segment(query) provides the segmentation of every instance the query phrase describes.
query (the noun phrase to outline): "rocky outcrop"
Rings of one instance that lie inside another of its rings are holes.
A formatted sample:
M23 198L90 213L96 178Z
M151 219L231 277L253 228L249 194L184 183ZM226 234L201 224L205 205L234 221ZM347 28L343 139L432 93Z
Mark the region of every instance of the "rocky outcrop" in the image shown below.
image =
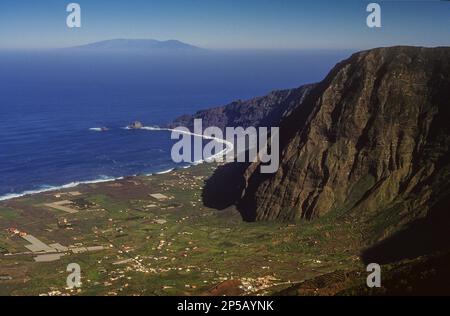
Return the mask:
M244 174L245 188L238 206L247 213L252 213L255 220L282 220L311 219L329 212L360 212L375 219L382 217L384 223L395 223L399 225L417 217L428 216L434 205L450 194L449 152L450 140L450 48L391 47L375 49L358 53L337 65L323 81L315 86L295 110L281 124L280 168L275 174L263 175L259 172L259 163L249 165Z
M133 129L140 129L144 126L143 125L140 121L135 121L131 123L128 127L128 128Z
M301 102L314 85L305 85L295 89L274 91L266 96L256 98L244 101L240 100L235 101L227 105L205 110L199 111L193 115L184 115L177 118L172 123L168 124L168 128L175 128L181 126L187 127L192 130L194 119L202 119L203 127L216 126L223 130L227 127L235 127L240 126L246 128L250 126L258 127L259 126L278 126L282 118L288 116Z

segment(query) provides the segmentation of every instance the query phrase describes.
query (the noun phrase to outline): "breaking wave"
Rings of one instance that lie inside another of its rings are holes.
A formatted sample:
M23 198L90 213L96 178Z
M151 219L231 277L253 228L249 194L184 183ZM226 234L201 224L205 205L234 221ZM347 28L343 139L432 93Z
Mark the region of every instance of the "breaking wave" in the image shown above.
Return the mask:
M92 180L73 182L59 186L42 186L41 188L33 190L29 190L19 193L12 193L0 196L0 201L3 201L21 197L30 195L73 188L83 184L92 184L116 181L125 178L123 177L119 177L115 178L106 176L101 176L100 178ZM179 133L213 140L226 145L225 149L210 157L190 163L191 164L180 167L185 169L195 165L201 164L205 162L210 162L219 157L226 155L229 151L234 150L234 146L232 143L220 138L211 137L182 130L147 126L145 126L139 129L151 131L167 131ZM177 168L171 168L169 169L149 174L146 176L150 176L153 174L166 174L175 170ZM99 132L104 131L104 128L94 127L88 130ZM125 127L122 129L130 130L130 127Z
M74 182L71 182L67 184L59 186L43 186L39 189L25 191L21 193L13 193L0 196L0 201L4 201L7 200L21 197L45 192L56 191L64 189L73 188L83 184L92 184L99 183L110 182L118 180L123 179L123 177L114 178L103 176L94 180Z

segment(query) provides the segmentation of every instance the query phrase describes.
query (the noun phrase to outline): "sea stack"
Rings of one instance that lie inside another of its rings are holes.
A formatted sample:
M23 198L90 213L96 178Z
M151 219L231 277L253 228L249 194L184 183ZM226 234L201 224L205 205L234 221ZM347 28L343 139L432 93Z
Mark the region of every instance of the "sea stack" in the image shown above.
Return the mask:
M129 128L134 129L141 129L143 126L141 122L139 121L136 121L132 122L129 126Z

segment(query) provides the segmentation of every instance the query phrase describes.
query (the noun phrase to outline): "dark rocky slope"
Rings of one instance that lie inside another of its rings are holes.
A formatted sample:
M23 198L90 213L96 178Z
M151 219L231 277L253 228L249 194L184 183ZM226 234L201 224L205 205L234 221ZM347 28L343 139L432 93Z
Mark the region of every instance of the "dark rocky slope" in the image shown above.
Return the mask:
M193 115L184 115L177 118L167 126L173 128L183 126L192 130L194 119L202 119L203 127L216 126L224 130L225 127L235 127L240 126L246 128L250 126L278 126L282 118L288 116L301 102L314 85L305 85L298 88L278 91L274 91L264 97L259 97L244 101L240 100L235 101L227 105L205 110L199 111Z
M450 48L391 47L361 52L338 64L323 81L312 89L303 102L292 114L283 120L280 133L281 143L281 163L278 172L272 175L260 175L258 162L251 165L244 172L245 188L238 207L248 216L256 220L274 220L312 219L329 212L347 213L352 212L372 221L374 229L371 235L380 239L388 235L397 228L417 218L435 218L436 223L448 220L448 209L441 204L448 198L450 190L449 154L450 134Z
M415 296L450 295L450 288L447 283L450 278L450 271L448 267L450 263L450 253L437 253L432 255L404 261L383 266L382 279L382 288L368 288L366 282L367 274L360 270L346 271L339 270L310 279L273 294L283 296L316 296L320 295L353 296Z

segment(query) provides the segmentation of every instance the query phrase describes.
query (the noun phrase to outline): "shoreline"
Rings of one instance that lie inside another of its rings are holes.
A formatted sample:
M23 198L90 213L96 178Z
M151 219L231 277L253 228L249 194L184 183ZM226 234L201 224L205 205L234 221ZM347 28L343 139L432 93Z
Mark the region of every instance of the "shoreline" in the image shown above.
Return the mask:
M130 177L147 176L167 174L179 169L186 169L207 162L212 162L217 158L221 156L225 156L228 152L234 149L234 145L231 143L223 139L201 135L190 132L182 131L174 129L144 126L140 129L150 131L167 131L189 135L206 139L214 140L220 143L225 144L226 148L211 157L197 161L192 162L187 165L182 166L140 175L137 174L129 176L125 175L117 177L100 176L99 178L91 180L75 181L61 185L50 186L37 189L24 191L20 193L10 193L0 196L0 203L3 202L27 196L56 191L73 188L83 185L112 182L124 179ZM91 131L98 131L97 128L90 128Z

